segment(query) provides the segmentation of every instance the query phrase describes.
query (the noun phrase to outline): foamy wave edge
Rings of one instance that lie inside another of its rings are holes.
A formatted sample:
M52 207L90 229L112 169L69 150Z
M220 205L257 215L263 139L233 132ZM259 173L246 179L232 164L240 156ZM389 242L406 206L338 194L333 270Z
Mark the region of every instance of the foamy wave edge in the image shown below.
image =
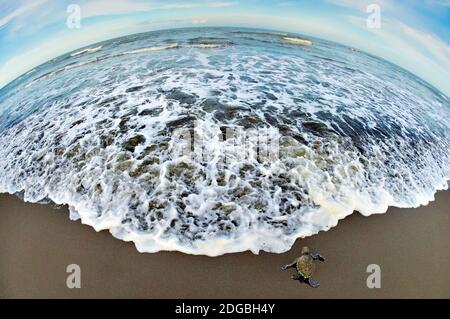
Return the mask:
M116 238L126 242L133 242L137 250L141 253L155 253L165 251L176 251L187 254L194 255L203 255L211 257L216 257L226 254L250 251L254 254L258 255L260 251L280 254L289 251L297 240L315 235L322 231L327 231L337 226L340 220L342 220L356 212L356 205L349 211L343 212L336 218L335 223L318 230L308 232L303 229L289 237L289 242L280 238L277 233L261 230L248 233L245 240L229 238L214 238L207 241L200 242L196 242L196 247L188 247L181 244L172 239L168 241L157 239L152 234L145 235L125 234L121 233L120 223L95 223L91 218L86 217L92 215L91 212L80 209L77 204L62 200L49 195L48 198L51 202L59 206L67 205L69 209L69 216L72 221L80 220L82 224L90 226L98 232L107 230ZM396 202L393 197L388 195L389 202L384 203L383 207L379 207L372 212L359 213L366 217L378 214L385 214L390 207L405 208L417 208L421 206L426 206L431 202L435 201L435 196L438 191L447 191L450 187L450 176L445 178L435 186L434 191L430 192L427 197L423 197L418 200L419 204L412 206L402 205ZM26 189L18 190L9 190L0 188L0 193L13 195L17 196ZM39 203L22 198L24 202ZM387 195L388 192L383 190Z

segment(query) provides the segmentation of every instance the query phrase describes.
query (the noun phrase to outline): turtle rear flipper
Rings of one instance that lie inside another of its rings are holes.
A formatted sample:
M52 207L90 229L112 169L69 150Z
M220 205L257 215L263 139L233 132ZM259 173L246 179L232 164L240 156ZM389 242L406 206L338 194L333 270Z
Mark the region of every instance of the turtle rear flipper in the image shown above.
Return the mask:
M298 273L294 273L291 278L294 280L297 280L301 282L304 282L305 278L300 274L297 272Z
M319 287L319 282L311 278L307 278L303 281L306 283L307 283L310 287L315 288Z

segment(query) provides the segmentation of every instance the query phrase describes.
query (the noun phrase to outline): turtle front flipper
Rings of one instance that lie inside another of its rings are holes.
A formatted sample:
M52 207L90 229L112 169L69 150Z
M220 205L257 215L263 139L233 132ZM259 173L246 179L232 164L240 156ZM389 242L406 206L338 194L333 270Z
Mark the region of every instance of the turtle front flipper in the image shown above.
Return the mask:
M311 278L307 278L303 281L306 283L310 286L310 287L315 288L319 287L320 283L317 281Z
M310 255L312 259L313 257L313 260L319 260L323 262L325 261L325 258L319 254L314 252L311 252Z
M295 268L297 263L297 260L299 259L296 259L291 263L281 267L282 270L285 270L289 268Z

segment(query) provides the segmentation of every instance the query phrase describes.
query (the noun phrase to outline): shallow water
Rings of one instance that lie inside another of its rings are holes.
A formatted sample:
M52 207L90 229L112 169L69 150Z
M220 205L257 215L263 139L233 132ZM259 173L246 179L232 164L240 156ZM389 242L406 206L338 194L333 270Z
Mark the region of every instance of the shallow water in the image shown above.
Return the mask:
M0 91L0 192L19 193L30 202L50 201L69 205L72 219L79 219L98 230L107 229L119 239L134 241L139 251L177 250L194 254L218 255L242 250L281 252L289 250L296 238L312 235L336 225L338 221L356 210L365 215L385 212L389 206L412 207L427 204L437 190L447 188L450 175L450 105L447 97L413 75L385 61L347 47L318 39L289 34L230 28L205 28L152 32L111 40L74 51L44 64ZM271 141L268 157L260 157L264 145L262 136Z

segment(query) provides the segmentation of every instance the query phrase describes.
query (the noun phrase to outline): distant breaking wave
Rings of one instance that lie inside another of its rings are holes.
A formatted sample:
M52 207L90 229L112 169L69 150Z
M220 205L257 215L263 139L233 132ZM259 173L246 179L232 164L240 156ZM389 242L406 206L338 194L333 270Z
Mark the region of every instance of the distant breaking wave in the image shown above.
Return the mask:
M102 46L96 46L98 47L89 48L78 51L70 54L70 57L73 57L81 55L98 51L102 49Z
M280 253L288 250L297 238L313 235L336 226L339 220L357 211L366 216L385 212L389 206L416 207L432 201L436 191L447 188L450 175L450 105L447 97L413 75L383 60L338 44L292 34L229 28L203 28L153 32L114 39L62 56L36 68L0 91L0 192L18 194L29 202L50 202L69 205L71 219L78 219L98 230L108 229L116 238L134 242L140 252L171 250L212 256L248 250ZM249 138L242 143L225 132L277 131L278 156L264 162L257 156L261 148L260 136ZM199 147L206 156L175 155L179 149L188 150ZM180 130L188 133L189 139L173 139ZM203 141L194 147L188 143L191 139Z

